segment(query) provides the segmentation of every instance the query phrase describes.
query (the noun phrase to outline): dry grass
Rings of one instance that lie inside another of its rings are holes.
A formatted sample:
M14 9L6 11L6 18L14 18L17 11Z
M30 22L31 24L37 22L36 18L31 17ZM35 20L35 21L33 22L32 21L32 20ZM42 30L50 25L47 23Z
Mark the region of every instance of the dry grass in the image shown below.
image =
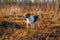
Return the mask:
M8 40L9 39L9 40L22 40L23 39L23 40L39 40L39 39L42 39L41 35L44 35L44 33L46 33L46 35L49 35L50 33L54 33L60 35L59 33L60 32L59 29L56 28L56 29L53 28L52 30L50 27L54 27L57 26L60 27L60 11L57 11L58 9L56 8L56 6L53 7L50 7L48 6L44 8L43 4L39 9L40 10L41 16L40 16L40 29L38 30L38 28L37 28L37 23L35 24L36 28L35 29L31 29L29 28L29 29L17 29L17 28L8 28L8 29L5 29L5 28L0 28L0 31L2 31L3 33L2 37L0 37L0 40L2 40L2 39L5 40L5 39ZM19 24L22 24L22 26L24 26L26 28L26 20L20 17L17 16L21 16L27 13L31 13L32 14L33 13L33 15L37 15L35 13L37 13L37 10L36 9L38 9L38 7L35 6L29 7L29 6L13 6L13 5L11 7L10 6L5 6L5 7L3 7L0 9L0 12L1 14L0 14L0 24L2 21L11 21L11 22L15 22ZM46 40L49 40L50 38L48 36L46 37ZM60 36L58 36L57 40L60 40ZM16 12L16 14L14 14L14 11ZM58 31L57 33L54 32ZM53 39L53 40L56 40L56 39ZM16 8L14 9L14 7ZM15 17L13 17L15 15ZM16 20L14 20L16 18ZM17 20L18 18L19 20ZM34 38L36 36L36 38ZM41 7L43 7L41 8ZM8 16L6 17L6 16ZM33 37L33 36L35 36ZM32 39L31 39L32 38Z

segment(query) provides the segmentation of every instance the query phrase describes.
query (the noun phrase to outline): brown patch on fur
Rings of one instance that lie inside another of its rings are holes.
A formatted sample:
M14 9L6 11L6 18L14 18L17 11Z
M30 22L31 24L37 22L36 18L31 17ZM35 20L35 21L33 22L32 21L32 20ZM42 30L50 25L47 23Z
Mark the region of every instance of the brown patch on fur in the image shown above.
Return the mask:
M31 16L30 15L32 14L28 13L26 15L27 18Z

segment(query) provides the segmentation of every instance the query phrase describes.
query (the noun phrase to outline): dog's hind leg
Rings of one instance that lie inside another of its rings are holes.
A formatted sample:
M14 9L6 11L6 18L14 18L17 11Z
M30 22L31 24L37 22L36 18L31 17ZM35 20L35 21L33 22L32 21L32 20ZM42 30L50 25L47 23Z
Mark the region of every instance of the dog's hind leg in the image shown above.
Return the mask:
M31 22L31 28L34 28L34 22Z
M38 28L40 28L40 20L36 21L38 22Z

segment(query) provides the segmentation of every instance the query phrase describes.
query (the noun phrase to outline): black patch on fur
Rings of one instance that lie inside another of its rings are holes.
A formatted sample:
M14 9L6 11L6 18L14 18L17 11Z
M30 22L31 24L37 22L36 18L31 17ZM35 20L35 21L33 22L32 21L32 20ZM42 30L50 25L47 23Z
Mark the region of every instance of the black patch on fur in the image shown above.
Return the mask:
M38 16L34 16L34 21L35 23L38 19Z

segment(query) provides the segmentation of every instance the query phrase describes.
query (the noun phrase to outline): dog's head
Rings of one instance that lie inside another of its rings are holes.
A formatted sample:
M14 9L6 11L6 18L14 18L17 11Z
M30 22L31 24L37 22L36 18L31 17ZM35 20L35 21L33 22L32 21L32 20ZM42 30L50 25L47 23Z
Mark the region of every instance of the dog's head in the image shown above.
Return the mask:
M28 12L25 16L27 17L25 18L29 18L31 14L29 13Z

